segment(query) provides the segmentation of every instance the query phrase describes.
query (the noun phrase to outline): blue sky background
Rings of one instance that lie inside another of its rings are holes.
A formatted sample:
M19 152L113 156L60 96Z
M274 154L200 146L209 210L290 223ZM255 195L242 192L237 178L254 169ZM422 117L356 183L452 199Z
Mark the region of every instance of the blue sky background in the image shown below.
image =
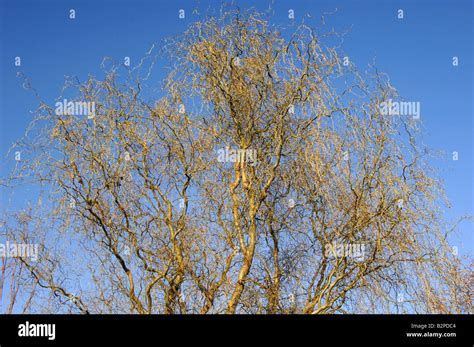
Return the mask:
M291 24L288 14L288 9L294 9L297 23L306 15L305 22L314 25L320 25L320 16L325 12L337 12L326 16L326 30L342 31L350 29L341 48L362 71L375 59L378 69L388 74L404 100L421 102L421 115L426 131L422 141L428 146L445 152L444 160L433 161L444 181L448 197L453 207L445 213L450 221L464 215L473 215L473 22L473 6L471 0L397 1L275 1L274 14L271 18L275 24ZM88 74L102 76L100 65L105 55L120 61L126 56L131 57L131 66L135 65L154 42L181 33L196 17L191 13L197 6L201 13L212 13L220 8L221 1L88 1L46 1L0 0L0 175L5 178L14 163L13 156L6 157L6 152L13 142L21 137L32 118L31 112L37 107L37 100L32 93L22 89L22 82L15 74L23 71L43 99L51 104L59 96L65 75L74 75L84 80ZM25 205L29 192L13 192L0 190L0 210ZM461 254L473 254L472 223L462 223L460 229L460 239L456 242ZM235 1L242 8L255 7L262 10L268 8L269 2ZM21 56L22 67L14 67L15 56ZM397 9L404 9L404 20L397 19ZM69 19L70 8L76 9L76 20ZM179 8L186 11L186 19L178 19ZM452 151L459 151L459 161L452 161ZM452 66L453 55L459 58L459 67Z

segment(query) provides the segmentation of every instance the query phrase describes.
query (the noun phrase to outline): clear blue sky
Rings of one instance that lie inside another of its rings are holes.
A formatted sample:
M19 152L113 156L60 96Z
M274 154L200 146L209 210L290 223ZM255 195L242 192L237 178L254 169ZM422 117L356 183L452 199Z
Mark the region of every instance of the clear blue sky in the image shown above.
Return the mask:
M423 141L432 148L445 151L445 160L433 162L438 167L453 206L446 216L451 219L464 215L473 215L473 43L472 0L418 1L275 1L273 23L290 24L288 9L294 9L297 22L308 13L305 22L318 25L322 12L338 12L326 17L327 30L333 28L337 31L349 30L343 48L357 66L363 70L375 57L378 69L389 74L392 83L406 100L421 102L421 116L427 131ZM37 104L32 94L24 90L16 74L20 71L27 75L43 100L52 103L59 94L65 75L76 75L83 79L90 73L100 76L100 63L105 55L121 61L125 56L131 57L133 67L154 42L181 32L193 19L192 11L197 5L202 12L217 10L221 2L199 1L93 1L46 1L0 0L0 130L1 176L5 175L11 167L13 157L5 158L6 151L23 133ZM460 250L462 254L473 253L472 224L464 223L461 227ZM1 190L0 208L5 208L10 194ZM249 1L235 1L242 9L256 5ZM17 194L15 206L25 201L26 194ZM269 1L258 1L257 9L267 9ZM186 9L186 18L182 21L178 17L178 9ZM16 55L22 58L22 67L13 66ZM68 16L71 8L76 9L76 20L70 20ZM452 67L452 56L459 56L459 67ZM451 161L452 151L459 151L459 161ZM404 9L404 20L397 19L397 9Z

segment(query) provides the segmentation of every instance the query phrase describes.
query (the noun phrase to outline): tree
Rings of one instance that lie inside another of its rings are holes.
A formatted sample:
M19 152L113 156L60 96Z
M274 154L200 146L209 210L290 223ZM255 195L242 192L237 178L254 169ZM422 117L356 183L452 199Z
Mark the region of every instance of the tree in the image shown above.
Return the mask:
M10 216L5 216L6 235L13 240L34 240L41 243L40 257L36 263L23 256L16 259L22 270L15 278L21 288L35 288L28 302L29 311L51 312L114 313L306 313L369 312L468 312L473 309L468 284L468 268L451 251L439 206L443 201L442 187L426 161L429 152L416 142L420 120L385 115L379 110L382 103L400 98L387 77L372 67L371 74L360 75L353 65L344 66L337 48L324 46L324 38L304 23L289 34L270 24L264 14L229 10L221 18L210 18L194 23L181 37L164 42L159 55L173 63L160 92L153 93L147 84L158 57L149 52L140 65L122 76L120 66L111 66L103 80L90 76L87 80L69 79L65 86L75 94L71 110L42 103L27 136L14 149L29 152L34 159L20 162L6 185L32 180L43 185L47 202L28 210L29 220L21 225ZM78 116L78 106L90 111Z

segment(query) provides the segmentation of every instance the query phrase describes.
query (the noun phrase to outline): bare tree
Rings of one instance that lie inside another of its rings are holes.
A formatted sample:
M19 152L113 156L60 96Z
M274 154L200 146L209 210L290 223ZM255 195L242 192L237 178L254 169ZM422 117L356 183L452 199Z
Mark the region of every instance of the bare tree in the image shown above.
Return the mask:
M152 49L137 67L122 75L123 67L115 65L106 69L106 78L68 79L59 101L66 95L74 95L73 106L93 105L93 113L78 115L77 108L68 111L42 102L27 135L13 149L30 155L19 163L6 185L37 181L45 189L47 202L28 211L29 219L23 224L5 215L6 235L10 240L35 240L41 244L40 258L34 263L25 256L15 259L23 271L12 269L18 288L25 288L27 311L99 313L252 313L423 312L464 313L473 311L468 269L464 261L453 255L447 240L448 230L438 206L445 202L441 185L427 161L428 151L416 142L421 120L381 114L380 104L400 98L387 77L372 67L363 75L352 65L343 65L338 48L322 44L329 34L318 36L314 29L303 24L288 31L269 24L265 14L229 10L219 18L210 18L194 23L182 36L165 42L156 56ZM173 64L159 91L153 89L152 68L160 58Z

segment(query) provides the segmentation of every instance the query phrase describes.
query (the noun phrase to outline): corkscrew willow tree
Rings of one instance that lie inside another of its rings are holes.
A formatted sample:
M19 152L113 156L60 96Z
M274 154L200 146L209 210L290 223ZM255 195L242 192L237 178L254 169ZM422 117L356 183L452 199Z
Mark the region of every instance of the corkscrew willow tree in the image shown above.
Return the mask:
M443 221L441 207L445 202L442 188L427 160L429 151L416 142L421 120L381 114L379 106L383 101L400 99L387 77L372 67L362 74L352 65L342 65L338 47L331 48L323 43L331 34L319 35L306 24L284 29L270 24L264 13L228 10L219 17L210 17L194 23L179 37L165 41L156 57L150 52L140 65L123 75L124 66L108 67L104 78L68 79L63 94L72 90L76 101L95 103L95 114L89 117L57 112L55 106L42 102L25 138L16 143L13 150L25 154L5 183L10 189L29 183L42 188L42 202L16 212L5 213L3 233L10 241L41 243L39 259L35 262L26 257L6 260L5 283L10 285L10 311L47 312L116 313L374 313L415 312L464 313L472 311L468 271L463 261L452 255L447 239L450 230ZM158 56L172 63L160 90L154 90L149 84ZM256 162L240 160L218 161L217 151L224 149L256 152ZM361 244L362 255L328 253L328 245L345 250Z

